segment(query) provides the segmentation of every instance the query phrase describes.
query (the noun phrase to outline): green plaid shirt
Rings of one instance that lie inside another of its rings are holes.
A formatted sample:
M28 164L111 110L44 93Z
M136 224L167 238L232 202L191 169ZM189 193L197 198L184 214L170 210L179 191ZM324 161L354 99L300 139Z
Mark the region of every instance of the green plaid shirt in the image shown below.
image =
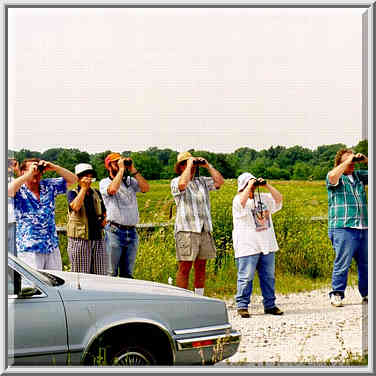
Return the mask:
M355 170L352 175L354 179L353 184L347 175L342 175L336 185L331 184L326 176L326 184L328 192L328 228L337 228L354 227L363 229L367 229L368 227L367 201L365 189L365 185L368 184L368 170Z

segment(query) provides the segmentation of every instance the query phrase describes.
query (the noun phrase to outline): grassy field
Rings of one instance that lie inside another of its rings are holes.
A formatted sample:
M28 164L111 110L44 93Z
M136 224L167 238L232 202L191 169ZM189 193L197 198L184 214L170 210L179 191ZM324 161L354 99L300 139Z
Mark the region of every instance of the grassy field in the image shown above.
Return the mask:
M312 217L327 217L327 194L324 181L271 181L272 185L283 194L283 208L273 216L276 235L280 249L276 256L276 290L280 293L285 293L309 290L329 285L334 253L327 235L327 220L312 220ZM206 291L206 295L223 297L233 295L236 289L236 270L232 245L232 200L236 192L236 180L228 179L219 191L211 192L211 199L214 233L217 249L217 258L208 262ZM158 227L153 231L139 230L140 244L135 267L135 278L167 283L169 275L175 280L176 265L173 227ZM176 211L170 191L170 181L166 180L150 181L150 192L138 195L140 223L168 223L171 204L173 211L172 224ZM66 222L67 212L66 196L58 196L56 208L56 223L63 226ZM66 237L61 235L60 243L65 269L69 270L69 260L66 253ZM257 279L255 285L255 292L260 293ZM354 284L355 278L353 272L349 280Z

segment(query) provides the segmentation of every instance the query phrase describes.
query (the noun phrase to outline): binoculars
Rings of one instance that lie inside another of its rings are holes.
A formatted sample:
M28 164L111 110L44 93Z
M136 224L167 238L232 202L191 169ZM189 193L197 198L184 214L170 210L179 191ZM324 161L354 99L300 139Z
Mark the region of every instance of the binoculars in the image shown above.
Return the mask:
M38 165L37 167L40 173L42 174L44 172L45 168L46 167L42 165Z
M124 161L124 166L129 167L132 165L132 160L127 159L125 160Z
M354 156L352 160L352 162L359 162L365 159L364 158L363 156L359 157Z
M254 187L263 186L267 184L266 180L265 180L261 182L257 180L256 180L253 185Z
M205 160L201 159L197 159L193 161L193 165L199 166L201 165L205 165L206 161L205 163Z

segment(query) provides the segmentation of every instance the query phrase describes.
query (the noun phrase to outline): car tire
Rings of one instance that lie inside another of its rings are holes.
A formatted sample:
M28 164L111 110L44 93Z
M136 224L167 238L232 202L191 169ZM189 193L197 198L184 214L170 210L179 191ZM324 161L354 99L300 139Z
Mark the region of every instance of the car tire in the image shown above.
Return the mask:
M115 356L112 358L111 363L112 365L121 366L141 366L156 365L157 361L155 355L151 351L147 349L142 345L124 345L120 350L116 352Z

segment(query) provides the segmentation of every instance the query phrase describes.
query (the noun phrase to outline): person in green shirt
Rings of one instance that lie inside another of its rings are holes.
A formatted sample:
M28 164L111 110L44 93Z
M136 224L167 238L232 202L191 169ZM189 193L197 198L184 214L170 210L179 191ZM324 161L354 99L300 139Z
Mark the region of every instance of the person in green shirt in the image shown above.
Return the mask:
M353 258L355 259L358 269L358 288L364 302L368 302L368 227L367 200L365 187L368 183L368 170L355 170L355 163L359 162L368 163L368 158L360 153L355 154L351 149L342 149L337 152L335 159L334 168L328 172L326 179L326 183L328 194L328 234L333 246L335 253L335 257L332 275L332 290L329 294L331 304L336 307L343 307L344 292L346 288L348 273Z

